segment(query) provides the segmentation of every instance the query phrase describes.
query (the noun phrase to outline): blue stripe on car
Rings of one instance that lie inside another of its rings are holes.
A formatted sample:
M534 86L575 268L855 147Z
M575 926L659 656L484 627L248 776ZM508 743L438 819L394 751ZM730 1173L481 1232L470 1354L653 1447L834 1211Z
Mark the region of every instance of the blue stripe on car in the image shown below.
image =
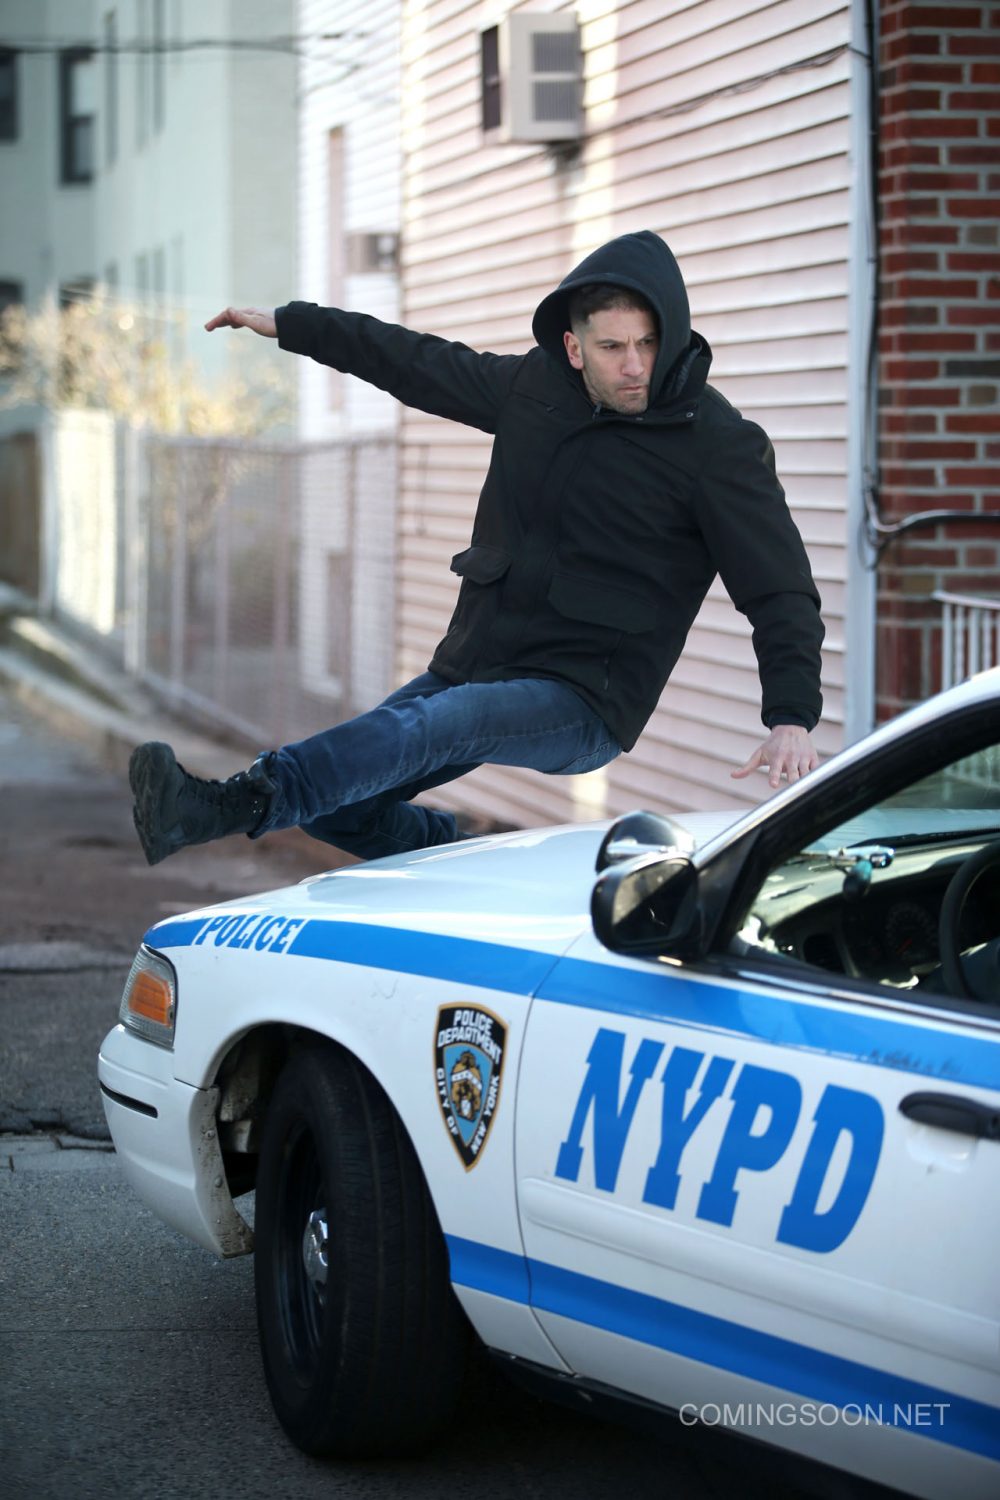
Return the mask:
M543 1001L719 1033L735 1034L771 1044L968 1086L1000 1090L1000 1035L957 1034L871 1011L861 997L854 1009L704 982L668 966L629 969L499 944L369 924L309 919L287 947L291 955L416 974L461 986L531 996ZM208 921L206 917L170 920L149 930L144 942L158 950L189 946Z
M740 1035L770 1044L931 1077L937 1080L1000 1090L1000 1036L948 1033L906 1019L875 1014L860 995L854 1009L811 1002L811 997L788 997L710 984L666 966L644 970L623 970L572 958L564 960L537 992L538 999L707 1031Z
M453 1235L446 1235L454 1283L514 1301L769 1385L813 1403L880 1411L884 1424L907 1427L907 1412L920 1405L945 1406L941 1421L920 1423L918 1434L1000 1462L1000 1424L996 1407L643 1293Z

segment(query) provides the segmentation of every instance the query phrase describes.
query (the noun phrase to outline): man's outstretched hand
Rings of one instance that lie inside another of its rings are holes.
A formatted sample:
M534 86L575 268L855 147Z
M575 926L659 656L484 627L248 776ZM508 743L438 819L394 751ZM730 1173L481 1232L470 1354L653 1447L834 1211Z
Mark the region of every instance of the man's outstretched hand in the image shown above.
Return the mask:
M732 771L730 776L739 779L760 768L769 767L769 783L772 788L779 788L783 773L789 783L796 782L819 764L819 758L806 729L798 725L774 725L766 740L741 767Z
M204 325L207 332L221 327L242 328L249 328L259 335L272 338L277 338L277 329L273 310L254 308L241 308L227 307Z

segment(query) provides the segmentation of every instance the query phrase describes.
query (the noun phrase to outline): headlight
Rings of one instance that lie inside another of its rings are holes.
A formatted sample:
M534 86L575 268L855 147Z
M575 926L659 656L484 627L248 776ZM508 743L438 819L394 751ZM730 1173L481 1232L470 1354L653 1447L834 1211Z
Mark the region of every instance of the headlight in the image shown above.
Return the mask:
M176 977L172 966L167 960L144 946L137 952L124 988L120 1009L120 1020L124 1025L152 1042L171 1049L173 1044L176 1008Z

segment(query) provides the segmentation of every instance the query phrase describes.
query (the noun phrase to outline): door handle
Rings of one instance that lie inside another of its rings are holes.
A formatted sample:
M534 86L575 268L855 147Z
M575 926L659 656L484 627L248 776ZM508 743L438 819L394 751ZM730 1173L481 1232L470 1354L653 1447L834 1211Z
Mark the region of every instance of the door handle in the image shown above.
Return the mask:
M899 1109L907 1117L931 1126L988 1140L1000 1140L1000 1109L960 1096L931 1092L917 1092L907 1096L900 1102Z

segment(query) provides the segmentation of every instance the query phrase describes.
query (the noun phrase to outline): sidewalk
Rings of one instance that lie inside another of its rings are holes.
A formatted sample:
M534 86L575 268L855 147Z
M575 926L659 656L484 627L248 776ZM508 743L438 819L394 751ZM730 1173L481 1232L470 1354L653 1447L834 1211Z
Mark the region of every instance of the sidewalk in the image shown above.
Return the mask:
M195 776L222 780L249 764L257 750L197 731L162 707L142 685L93 651L55 621L37 614L35 600L0 580L0 683L59 736L86 744L107 769L126 777L130 754L137 744L152 740L169 742L182 765ZM509 831L519 825L470 813L458 813L459 827L464 837ZM319 843L315 857L318 870L356 861L332 846ZM301 849L303 841L298 829L269 832L268 840L294 840Z
M0 581L0 684L59 737L86 745L102 766L125 779L131 750L148 739L169 742L183 766L195 776L221 780L250 764L254 752L243 745L229 744L190 727L164 709L140 684L86 647L76 636L35 612L35 600ZM306 874L354 863L354 858L328 845L312 841L295 828L270 832L268 842L294 846Z
M0 581L0 683L61 736L86 743L108 769L125 776L132 748L146 740L164 740L174 747L178 759L196 776L224 779L252 759L245 748L229 746L180 722L154 701L151 695L124 673L88 650L79 640L50 619L38 617L33 599Z

